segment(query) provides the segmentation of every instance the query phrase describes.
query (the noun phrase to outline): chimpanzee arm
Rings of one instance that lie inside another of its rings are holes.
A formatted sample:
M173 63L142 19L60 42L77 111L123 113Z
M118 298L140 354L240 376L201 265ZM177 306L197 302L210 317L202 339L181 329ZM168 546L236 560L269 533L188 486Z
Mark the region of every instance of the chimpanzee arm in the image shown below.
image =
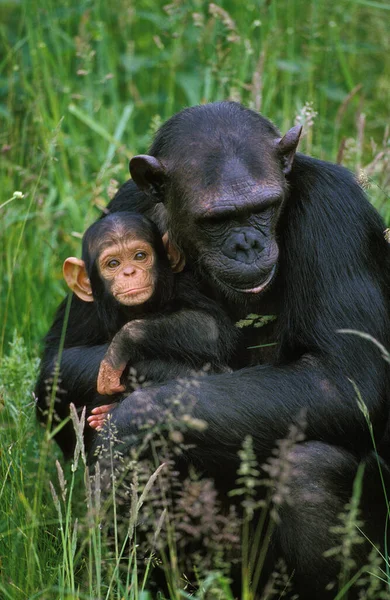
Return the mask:
M336 354L316 353L305 353L299 360L276 366L258 366L227 374L210 376L195 382L193 388L185 392L197 399L192 414L207 423L207 428L202 432L188 431L188 439L194 446L187 452L208 468L214 462L220 469L234 458L245 436L251 434L259 461L263 462L270 454L277 440L285 437L290 425L306 419L305 435L307 440L317 440L344 447L360 456L372 449L372 441L365 417L358 406L356 392L351 380L355 383L367 407L377 440L382 437L388 418L388 406L385 389L387 365L383 360L378 349L371 342L352 335L333 334ZM153 419L158 422L164 422L164 411L176 412L179 407L172 401L177 393L177 386L169 383L161 387L148 390L139 390L128 397L113 412L113 421L118 430L118 437L133 444L139 422L139 414L144 420Z
M88 347L82 346L64 349L62 353L60 361L58 365L58 357L56 353L52 353L50 357L45 357L43 361L40 375L37 384L39 403L43 402L43 387L47 387L53 380L57 364L59 369L59 389L62 390L71 398L69 402L73 402L77 406L84 406L96 393L96 381L100 363L108 348L108 344L98 345L99 346Z
M172 380L181 380L180 383L187 385L189 379L193 379L197 375L196 371L181 361L157 358L141 361L133 365L131 370L124 382L122 389L130 392L140 388L147 387L152 384L161 383ZM119 400L118 396L112 400L104 398L104 404L97 407L91 411L91 416L87 418L89 425L95 429L100 429L103 425L109 411L110 413ZM101 385L106 387L100 392L105 394L112 395L108 383L103 380ZM228 367L222 365L220 367L216 367L210 372L231 372Z
M143 359L160 357L180 361L193 368L200 368L206 363L221 365L227 361L232 350L234 341L236 337L236 331L233 325L224 324L221 328L215 317L206 312L193 309L184 309L173 313L130 322L123 326L113 339L104 360L115 369L123 369L127 363L133 364Z
M175 379L192 377L196 374L195 370L179 360L158 358L156 359L149 359L141 361L132 365L132 369L127 378L126 385L126 390L137 389L143 385L147 385L166 382ZM214 373L222 373L230 372L230 369L224 365L219 365L210 371Z

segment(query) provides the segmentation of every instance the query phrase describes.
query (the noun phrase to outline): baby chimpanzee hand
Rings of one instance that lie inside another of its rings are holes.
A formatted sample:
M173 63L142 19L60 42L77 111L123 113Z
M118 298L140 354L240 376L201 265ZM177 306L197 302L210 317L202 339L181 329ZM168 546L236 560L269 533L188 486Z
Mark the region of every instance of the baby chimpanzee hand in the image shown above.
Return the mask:
M104 395L113 395L113 394L125 391L125 386L120 383L120 379L125 367L125 364L122 368L116 369L106 360L103 360L100 364L100 366L97 383L97 390L99 394Z

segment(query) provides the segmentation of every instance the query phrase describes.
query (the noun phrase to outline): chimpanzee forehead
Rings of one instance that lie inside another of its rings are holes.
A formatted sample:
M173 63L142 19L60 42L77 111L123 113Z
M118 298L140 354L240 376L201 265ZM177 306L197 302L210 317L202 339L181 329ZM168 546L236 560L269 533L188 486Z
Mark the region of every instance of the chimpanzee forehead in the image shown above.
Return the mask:
M196 168L204 169L205 163L215 168L220 168L229 163L235 163L237 167L241 164L250 169L258 169L263 165L271 165L274 158L275 139L280 139L276 137L263 137L254 130L247 131L245 136L241 130L216 130L214 131L197 131L187 139L183 136L171 144L171 152L167 159L169 163L173 157L173 163L190 162Z
M191 214L195 219L199 218L216 217L230 217L244 213L259 212L272 204L276 204L281 202L284 196L284 191L281 185L272 185L268 182L239 182L236 187L233 185L225 192L223 196L217 191L210 190L200 196L195 196L189 200L189 206Z
M221 214L227 211L233 211L243 207L248 211L261 209L261 204L282 198L285 190L285 181L275 157L270 158L271 153L264 155L256 152L256 148L247 152L244 147L240 153L228 152L224 154L219 147L215 152L202 152L195 159L183 160L181 165L183 170L179 168L175 174L176 187L181 189L181 206L185 204L192 214L200 216L204 213Z
M145 235L140 235L139 231L124 231L119 231L105 232L105 235L96 241L95 252L100 256L109 253L110 251L115 252L134 248L143 246L151 247L150 241L145 239Z
M244 136L241 130L232 129L218 130L211 131L197 131L189 139L183 138L177 139L175 144L167 158L168 169L183 180L197 180L198 185L205 187L248 180L265 180L280 179L281 173L276 147L276 142L279 138L275 136L262 136L255 130L248 130Z
M144 250L148 252L152 250L151 244L147 241L141 239L133 238L129 236L119 239L115 241L103 243L99 249L99 255L100 259L109 256L116 254L131 253L138 250Z
M87 246L89 254L95 254L100 253L102 249L109 245L121 244L125 240L143 240L153 245L156 236L160 237L152 222L140 214L128 212L119 212L110 214L91 225L84 235L83 243L85 242Z

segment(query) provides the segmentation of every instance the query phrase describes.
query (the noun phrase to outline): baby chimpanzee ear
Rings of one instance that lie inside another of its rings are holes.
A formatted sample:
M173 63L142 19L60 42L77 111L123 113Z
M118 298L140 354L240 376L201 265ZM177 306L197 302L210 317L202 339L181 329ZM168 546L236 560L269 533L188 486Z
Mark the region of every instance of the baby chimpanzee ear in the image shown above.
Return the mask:
M158 202L162 201L162 187L165 181L166 174L164 164L153 156L147 155L139 155L134 157L130 160L129 167L130 173L133 180L139 189L152 195L157 196L156 201Z
M93 302L94 300L92 293L91 285L85 268L85 264L83 260L73 257L69 257L64 261L63 268L63 275L68 286L80 299L86 302Z
M166 232L162 238L163 243L166 250L171 267L173 272L176 273L183 271L185 264L185 257L177 247L177 246L170 241L168 232Z

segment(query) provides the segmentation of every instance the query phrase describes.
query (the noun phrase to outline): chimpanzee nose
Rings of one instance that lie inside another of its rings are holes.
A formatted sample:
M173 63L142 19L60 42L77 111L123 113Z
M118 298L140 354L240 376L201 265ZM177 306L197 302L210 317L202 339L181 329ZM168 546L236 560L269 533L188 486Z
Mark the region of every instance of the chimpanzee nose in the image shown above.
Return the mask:
M264 248L263 244L259 240L257 232L249 231L241 231L230 236L223 249L224 254L228 257L247 264L253 262L258 255Z
M122 275L128 276L133 275L135 271L135 267L130 265L124 268L122 272L124 274Z

